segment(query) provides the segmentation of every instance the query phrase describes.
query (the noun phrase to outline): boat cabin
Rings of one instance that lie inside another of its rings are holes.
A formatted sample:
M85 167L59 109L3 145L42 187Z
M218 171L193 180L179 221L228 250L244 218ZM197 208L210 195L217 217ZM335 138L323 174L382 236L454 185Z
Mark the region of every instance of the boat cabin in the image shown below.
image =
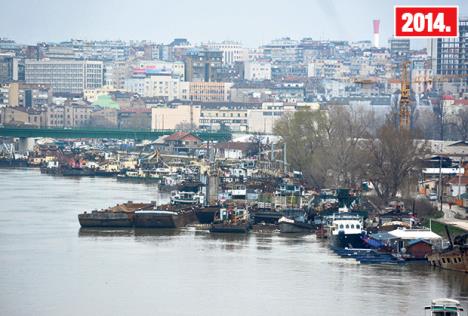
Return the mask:
M434 299L431 304L431 306L426 306L424 311L429 311L430 314L425 313L425 315L436 316L459 316L463 315L464 310L459 301L453 299L443 298L438 299Z

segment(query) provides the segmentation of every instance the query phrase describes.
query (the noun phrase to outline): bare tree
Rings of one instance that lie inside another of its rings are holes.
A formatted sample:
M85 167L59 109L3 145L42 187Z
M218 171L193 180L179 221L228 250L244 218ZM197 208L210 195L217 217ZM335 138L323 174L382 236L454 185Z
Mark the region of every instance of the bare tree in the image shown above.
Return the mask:
M367 177L373 184L377 194L384 204L395 197L405 182L407 182L418 166L420 159L426 152L426 143L416 142L414 139L414 134L409 130L404 129L400 130L391 123L386 123L378 132L376 136L368 141L366 146L367 156L367 163L366 167L367 173Z
M429 111L416 111L414 117L413 116L414 122L414 128L420 131L422 137L426 139L440 139L440 127L441 121L440 116L436 115L436 113Z
M187 122L183 121L185 122L178 123L175 127L176 130L185 131L189 131L194 130L196 129L196 125L192 123Z
M339 106L329 109L329 125L327 143L324 150L324 154L322 158L326 161L328 172L330 185L348 187L358 184L362 179L362 162L364 158L363 149L361 145L364 138L368 137L369 132L368 127L372 125L373 119L372 113L361 109L356 109Z
M359 183L362 178L363 149L361 145L362 141L368 134L368 127L372 121L371 113L364 111L356 111L340 106L331 107L327 112L321 111L314 112L308 111L300 111L282 118L275 127L275 133L280 136L287 145L288 151L288 160L294 168L301 170L304 174L305 178L310 180L311 184L319 187L328 186L340 186L349 187Z
M282 137L282 141L287 144L287 158L292 167L302 171L305 177L312 184L319 187L324 185L326 177L326 169L321 166L321 162L318 156L318 152L322 150L327 134L327 128L328 121L326 113L319 111L298 111L292 114L283 116L276 124L274 130L275 134Z

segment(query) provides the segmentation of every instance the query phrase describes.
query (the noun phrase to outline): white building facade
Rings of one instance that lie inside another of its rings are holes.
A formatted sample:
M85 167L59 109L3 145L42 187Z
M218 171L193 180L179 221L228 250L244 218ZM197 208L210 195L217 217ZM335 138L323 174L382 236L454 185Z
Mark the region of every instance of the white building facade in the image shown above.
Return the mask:
M253 62L249 61L244 63L244 78L245 80L256 81L271 80L271 64L266 62Z
M25 78L27 83L46 84L50 85L55 94L77 94L81 95L85 89L95 89L103 86L103 61L71 60L25 60Z

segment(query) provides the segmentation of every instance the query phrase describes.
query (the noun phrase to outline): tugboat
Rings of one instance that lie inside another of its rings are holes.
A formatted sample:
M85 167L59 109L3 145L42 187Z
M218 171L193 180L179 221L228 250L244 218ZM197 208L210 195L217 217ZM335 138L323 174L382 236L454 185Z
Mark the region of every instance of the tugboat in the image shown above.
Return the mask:
M366 231L363 228L363 218L357 215L347 214L334 214L332 218L332 223L330 227L331 233L329 234L332 248L338 249L351 248L368 248L362 238L366 235Z
M447 225L445 225L445 228L449 242L449 247L438 251L434 251L427 258L431 265L442 268L452 270L464 272L468 272L468 243L467 245L468 234L459 235L455 237L453 241L450 235Z
M247 209L239 208L237 207L233 209L229 209L223 208L218 212L214 222L212 224L210 229L210 233L246 233L250 230L251 226L249 219L249 214Z
M432 300L431 305L425 307L425 311L430 311L430 316L462 316L464 311L464 310L459 301L457 300L446 298L441 298Z
M305 211L301 209L288 209L284 211L285 215L278 220L280 232L283 233L310 233L314 229L314 225L307 221L307 215Z

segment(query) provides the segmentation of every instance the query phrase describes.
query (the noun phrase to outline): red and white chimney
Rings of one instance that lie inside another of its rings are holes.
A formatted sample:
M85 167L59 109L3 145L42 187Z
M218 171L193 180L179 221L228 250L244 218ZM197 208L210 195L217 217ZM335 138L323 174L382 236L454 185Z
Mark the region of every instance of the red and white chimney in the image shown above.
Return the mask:
M379 32L380 24L380 20L376 19L377 20L373 20L373 46L377 48L381 47L380 46L380 30Z

